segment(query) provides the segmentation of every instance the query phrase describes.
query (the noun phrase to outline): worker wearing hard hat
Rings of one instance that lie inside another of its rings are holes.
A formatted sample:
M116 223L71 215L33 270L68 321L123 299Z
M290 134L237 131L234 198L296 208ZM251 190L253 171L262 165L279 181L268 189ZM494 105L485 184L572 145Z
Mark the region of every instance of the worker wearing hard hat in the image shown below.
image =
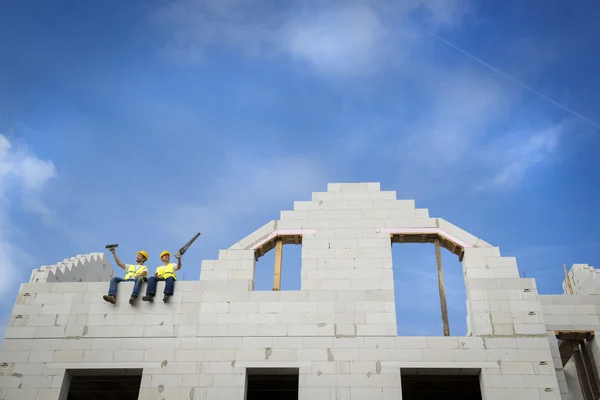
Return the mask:
M168 303L169 297L173 295L174 289L174 284L177 278L176 273L177 270L181 269L181 255L178 251L175 256L178 260L176 264L170 262L170 252L165 250L160 254L160 258L164 265L157 267L156 274L148 279L148 283L146 293L142 298L143 301L148 301L152 302L156 293L157 285L157 281L165 281L165 285L163 301Z
M133 264L127 265L121 262L116 253L115 248L110 248L111 253L112 252L117 265L125 270L126 274L124 278L118 277L113 277L110 282L108 294L103 296L104 300L110 303L116 304L117 287L120 282L127 281L134 281L134 287L129 302L131 305L135 302L141 289L142 282L146 280L148 275L148 269L144 264L148 259L148 253L143 250L136 253L136 260L137 264Z

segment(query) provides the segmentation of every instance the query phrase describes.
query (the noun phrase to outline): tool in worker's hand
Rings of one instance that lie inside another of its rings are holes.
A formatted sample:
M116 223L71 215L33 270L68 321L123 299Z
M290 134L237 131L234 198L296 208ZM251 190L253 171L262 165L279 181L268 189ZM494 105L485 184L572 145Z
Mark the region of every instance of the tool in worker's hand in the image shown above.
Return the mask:
M198 233L189 241L177 252L179 255L183 255L188 249L191 245L201 234L202 233Z
M105 248L108 249L113 249L118 247L120 245L118 244L108 244L110 245L106 245Z

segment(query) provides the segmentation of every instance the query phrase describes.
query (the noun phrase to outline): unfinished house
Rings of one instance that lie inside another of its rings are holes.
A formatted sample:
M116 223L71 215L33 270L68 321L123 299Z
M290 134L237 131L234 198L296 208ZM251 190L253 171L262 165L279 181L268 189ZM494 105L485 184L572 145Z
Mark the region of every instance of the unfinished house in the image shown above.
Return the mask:
M600 399L598 376L599 347L595 334L600 327L598 316L600 279L596 270L583 264L571 267L563 295L538 295L535 280L520 278L516 258L502 256L499 248L416 206L414 200L397 200L394 191L381 191L378 183L329 184L326 192L313 193L311 201L294 202L294 210L282 211L279 220L270 222L218 254L218 259L202 261L200 281L178 281L171 302L128 304L132 283L121 283L116 306L102 300L113 272L103 253L82 256L34 271L30 282L21 285L0 353L0 400L260 400L277 399L327 400L413 400L422 399L503 400ZM392 246L420 242L434 250L438 261L456 256L462 263L467 301L467 332L449 332L446 314L442 262L437 262L442 316L439 337L398 337L392 264ZM279 290L282 246L302 246L301 290ZM268 252L275 252L274 290L254 290L256 261Z

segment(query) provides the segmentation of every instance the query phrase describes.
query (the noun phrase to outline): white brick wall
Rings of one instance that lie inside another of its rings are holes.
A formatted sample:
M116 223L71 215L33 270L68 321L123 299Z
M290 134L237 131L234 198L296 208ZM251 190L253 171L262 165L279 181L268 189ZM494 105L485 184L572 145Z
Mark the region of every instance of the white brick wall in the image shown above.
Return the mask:
M378 183L329 184L327 192L313 193L311 201L294 202L294 210L283 210L279 221L272 221L220 252L217 260L203 260L199 282L177 282L171 302L127 304L128 296L120 296L115 306L102 301L109 283L38 283L48 278L49 272L34 273L39 282L22 284L0 352L0 399L58 399L65 371L71 368L144 368L140 399L243 400L246 367L297 367L300 372L299 399L402 399L400 368L481 368L481 385L485 399L559 399L569 395L563 371L554 371L555 353L546 331L553 328L597 329L599 301L592 296L539 296L533 279L520 279L515 258L501 256L499 249L439 218L430 218L428 210L416 208L414 200L396 200L394 191L381 191ZM438 229L466 245L463 266L467 291L469 337L397 337L391 253L390 229ZM255 267L254 248L278 232L286 230L303 231L301 291L252 292ZM80 261L63 276L73 280L77 270L93 263L93 256ZM130 293L133 283L121 283L119 293Z

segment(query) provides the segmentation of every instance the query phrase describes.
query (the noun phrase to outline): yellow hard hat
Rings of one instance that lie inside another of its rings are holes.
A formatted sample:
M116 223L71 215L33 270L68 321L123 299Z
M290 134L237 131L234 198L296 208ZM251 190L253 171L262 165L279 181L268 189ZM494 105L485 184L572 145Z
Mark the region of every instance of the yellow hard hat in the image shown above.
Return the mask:
M142 250L138 252L135 254L139 254L143 256L147 261L149 258L148 253L146 251Z
M162 252L161 251L160 256L161 260L164 255L169 255L170 257L171 253L168 251L166 250Z

